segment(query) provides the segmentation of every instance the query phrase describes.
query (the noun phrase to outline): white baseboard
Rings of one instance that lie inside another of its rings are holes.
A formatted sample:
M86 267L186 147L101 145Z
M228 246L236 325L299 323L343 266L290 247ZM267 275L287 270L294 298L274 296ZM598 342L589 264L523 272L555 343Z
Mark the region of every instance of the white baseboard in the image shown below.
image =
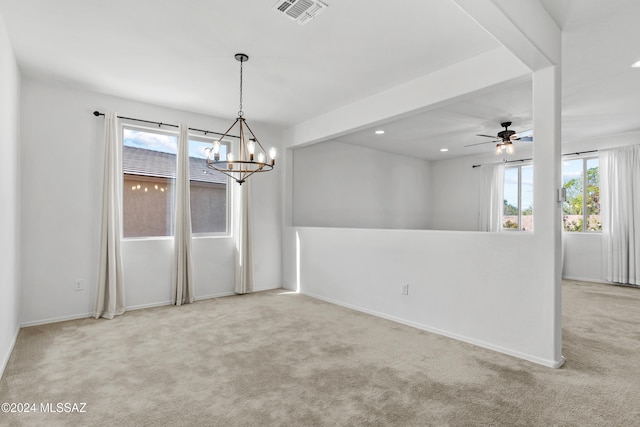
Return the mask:
M128 311L134 311L144 309L170 305L172 304L172 301L163 301L159 302L146 304L141 304L133 306L127 306L125 309L125 313Z
M451 338L460 341L465 342L494 351L512 356L555 369L560 368L564 363L564 357L561 356L560 360L549 360L525 353L495 345L454 333L407 320L398 317L352 305L314 294L300 291L303 294L327 302L379 317L422 330Z
M26 327L35 326L66 321L71 320L75 320L94 316L92 312L87 313L78 314L53 318L44 319L32 321L24 322L20 323L20 327Z
M0 367L0 380L3 376L4 372L9 360L16 343L18 335L20 330L20 326L18 326L15 331L13 339L5 355L3 355L2 361Z
M93 317L94 313L92 312L85 313L58 317L26 322L21 323L21 327L26 327L35 326L66 321ZM171 300L166 302L161 302L148 304L144 304L133 306L129 306L125 308L125 312L167 305L171 304Z
M563 276L562 279L564 280L568 280L581 281L594 283L613 284L613 282L610 282L604 279L596 278L591 278L572 276Z
M571 276L563 276L562 279L565 280L570 280L583 282L603 284L635 288L639 288L640 285L631 284L623 283L613 282L603 279L583 278Z
M21 323L21 327L26 327L35 326L66 321L93 317L94 313L92 312L85 313L58 317L39 320L26 322ZM125 313L128 311L133 311L142 309L168 305L171 304L171 300L166 302L162 302L129 306L125 307Z
M144 304L128 307L127 306L126 311L130 311L155 307L171 305L174 303L171 301L163 301L165 302L152 303L148 304ZM230 292L226 291L228 292L223 292L212 294L198 296L194 297L194 301L198 301L216 298L231 296L235 295L235 292Z
M195 297L195 301L199 301L209 299L224 297L236 295L235 292L221 292L223 293L219 293L206 295Z
M78 314L44 319L25 322L21 323L19 327L28 327L60 322L85 318L93 317L93 312L91 312ZM171 305L173 301L162 301L153 303L128 306L125 308L125 312L157 307L162 306ZM235 295L233 291L195 297L195 301L228 296Z
M196 297L195 300L197 301L216 298L238 295L233 291L229 292L225 292L207 295ZM281 286L266 286L264 287L260 287L254 288L253 292L259 292L272 290L277 289L281 289Z
M282 289L282 286L280 285L276 285L272 286L265 286L254 288L254 292L258 292L271 290L278 289Z

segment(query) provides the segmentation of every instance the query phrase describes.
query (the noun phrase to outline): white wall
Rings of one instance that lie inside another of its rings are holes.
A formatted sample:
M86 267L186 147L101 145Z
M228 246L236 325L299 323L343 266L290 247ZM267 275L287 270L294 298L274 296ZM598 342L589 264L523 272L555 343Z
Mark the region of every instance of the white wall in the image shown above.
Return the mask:
M431 229L438 230L477 230L479 206L479 168L472 168L472 165L496 162L495 156L470 156L432 162L431 167L433 188L432 197L433 203ZM563 233L563 277L574 279L592 281L603 281L604 276L603 271L601 237L599 233ZM591 145L582 145L573 144L563 147L563 152L572 152L596 149ZM510 160L532 157L530 152L517 152Z
M473 169L471 165L496 162L495 156L471 156L431 162L432 205L430 229L441 230L476 230L478 209L478 169ZM563 233L563 278L599 282L606 282L602 254L602 241L600 233ZM597 138L562 144L562 150L564 154L631 145L640 143L640 131L606 138ZM525 158L532 156L530 152L519 151L510 159ZM589 153L584 156L597 156L598 153Z
M433 185L432 196L432 212L430 228L436 230L478 231L479 201L479 184L480 168L473 168L473 164L481 164L480 160L474 156L435 161L431 163L432 181Z
M563 250L564 256L563 277L572 279L599 282L606 282L602 245L602 238L600 233L571 233L563 232ZM563 153L573 153L594 150L601 150L609 148L640 144L640 132L625 133L605 138L596 138L572 142L563 144ZM596 153L589 153L584 156L598 155Z
M602 251L602 237L601 233L563 232L563 278L577 280L581 280L595 282L606 282L605 278Z
M16 339L19 328L20 282L19 264L20 260L20 243L19 239L20 219L20 166L19 123L20 101L20 75L6 31L3 19L0 14L0 184L0 244L0 377L1 377Z
M293 150L293 225L310 226L411 229L424 229L428 227L430 200L429 162L335 141L328 141Z
M283 269L287 287L315 297L549 366L559 366L561 362L550 349L549 330L554 328L555 320L550 314L553 304L540 276L539 246L533 233L476 233L478 206L478 169L473 164L496 162L496 157L492 154L432 162L429 167L431 187L430 208L431 213L430 230L377 230L356 224L350 228L323 227L297 223L285 228L285 260L292 261ZM300 166L298 153L312 147L294 150L292 169L294 219L300 206L299 192L307 189L309 165ZM340 164L324 162L321 175L338 175ZM496 268L495 260L503 258L505 253L515 255L512 263ZM356 196L342 193L336 203L349 203L349 198ZM409 296L401 295L401 288L404 283L409 283ZM533 155L530 151L521 150L517 158L528 158ZM305 203L315 204L314 200L304 199ZM378 172L378 179L386 174Z
M534 237L531 233L495 233L413 230L381 230L292 227L288 232L293 241L299 239L299 255L298 270L292 274L295 289L298 285L294 276L299 275L299 291L305 294L387 318L549 366L557 366L557 361L543 355L549 341L545 330L552 321L542 304L532 304L532 301L543 301L545 290L535 279L538 267L535 262L516 262L519 268L488 268L507 253L517 253L520 260L532 260L537 256L532 244ZM409 283L409 295L401 295L402 283Z
M550 366L561 366L560 279L560 206L554 198L560 179L560 127L559 68L550 67L534 73L534 126L543 138L535 148L534 163L545 165L545 173L534 176L534 203L539 207L536 224L541 225L536 233L487 233L464 231L392 230L353 228L299 227L293 218L297 209L295 193L304 191L296 173L295 152L286 178L294 183L287 195L293 200L284 204L293 214L285 214L283 276L287 287L334 302L430 330ZM392 102L358 102L357 113L350 114L354 104L302 123L285 132L288 154L311 143L337 138L339 133L381 120L379 106L384 103L387 118L401 116L409 105L424 103L424 92L407 91L404 85L377 95ZM465 73L467 88L475 86L486 90L484 75L476 67ZM450 80L439 80L438 94L459 93L460 85L456 75L449 75ZM501 259L505 253L517 254L510 263L495 267L495 259ZM410 296L397 299L403 282L411 284ZM332 163L324 165L329 175L341 175L342 171ZM435 104L439 104L442 97L433 97ZM432 181L432 190L438 185ZM348 195L341 202L347 203Z
M430 229L439 230L477 231L480 201L479 186L480 169L472 166L500 162L501 158L493 153L492 147L488 147L488 153L484 154L447 159L431 162L432 202L432 211ZM509 161L532 158L531 149L520 148L514 155L509 156Z
M430 229L437 230L477 230L479 207L479 168L472 168L472 165L495 162L497 159L486 156L470 156L438 161L431 163L433 189L432 194L432 211ZM569 233L563 232L563 278L600 282L604 281L601 233ZM568 147L563 147L563 152L572 152L595 149L591 146L581 147L573 145ZM518 153L518 157L527 158L527 153Z
M23 251L22 268L23 290L21 322L26 325L86 316L93 311L97 276L98 232L103 152L103 117L97 118L91 114L94 110L113 111L125 116L172 123L184 122L193 127L217 131L225 130L232 121L159 107L91 92L75 90L49 82L24 78L22 88L22 166L22 229ZM255 214L255 289L261 289L281 287L281 246L282 186L280 169L276 168L274 172L252 177ZM127 308L166 304L171 300L170 290L172 239L132 239L123 241L124 272ZM234 246L232 238L194 238L195 298L234 293ZM266 144L281 147L281 130L253 122L252 127ZM83 281L86 290L77 292L73 289L76 278Z

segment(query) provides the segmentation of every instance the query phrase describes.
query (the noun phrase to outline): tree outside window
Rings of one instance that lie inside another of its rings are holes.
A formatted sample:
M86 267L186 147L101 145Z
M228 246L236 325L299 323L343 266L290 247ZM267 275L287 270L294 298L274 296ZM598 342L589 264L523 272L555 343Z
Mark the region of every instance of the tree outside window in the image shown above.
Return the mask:
M599 176L598 158L589 158L587 159L574 159L563 162L563 186L566 192L566 198L563 204L563 225L564 231L571 232L598 231L602 230L600 211Z

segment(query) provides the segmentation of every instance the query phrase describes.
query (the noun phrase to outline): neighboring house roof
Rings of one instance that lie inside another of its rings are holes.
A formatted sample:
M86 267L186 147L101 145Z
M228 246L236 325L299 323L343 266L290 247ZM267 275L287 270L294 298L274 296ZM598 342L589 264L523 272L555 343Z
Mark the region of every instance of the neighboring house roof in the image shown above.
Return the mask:
M134 147L123 146L123 172L127 174L158 177L165 178L175 178L176 164L176 155L162 152ZM208 168L206 164L206 160L201 158L189 157L190 180L194 181L219 184L227 184L227 176L217 171Z

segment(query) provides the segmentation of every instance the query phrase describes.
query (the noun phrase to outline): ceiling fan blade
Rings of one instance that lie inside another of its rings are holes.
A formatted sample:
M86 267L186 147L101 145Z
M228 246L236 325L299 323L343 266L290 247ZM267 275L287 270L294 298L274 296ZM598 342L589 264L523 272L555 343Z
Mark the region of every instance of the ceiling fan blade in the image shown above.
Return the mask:
M533 130L531 129L523 131L519 132L518 132L511 136L511 139L518 139L522 140L523 138L530 137L532 138L533 136Z
M523 142L531 142L533 141L533 137L531 136L522 136L524 137L516 138L512 138L510 139L518 141Z
M494 141L489 141L477 143L466 145L463 147L468 147L480 145L485 144L492 143L501 142L501 140L496 140Z
M496 139L496 136L492 136L483 134L476 134L476 136L486 137L494 139Z

